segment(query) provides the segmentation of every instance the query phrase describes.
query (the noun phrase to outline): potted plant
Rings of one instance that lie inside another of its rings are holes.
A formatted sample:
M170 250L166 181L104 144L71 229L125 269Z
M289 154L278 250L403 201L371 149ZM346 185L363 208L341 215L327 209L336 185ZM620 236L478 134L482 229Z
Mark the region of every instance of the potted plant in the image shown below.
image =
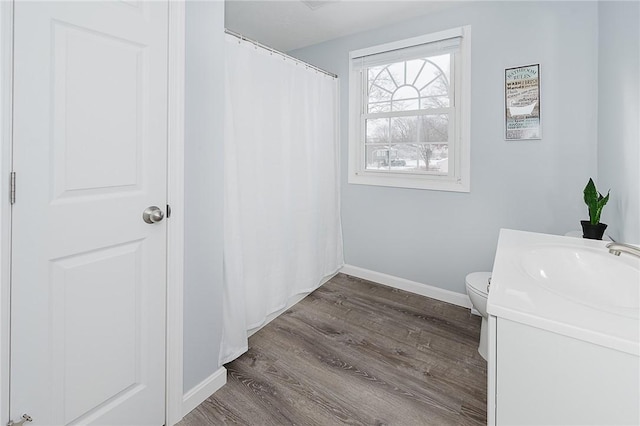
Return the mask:
M590 178L583 192L584 194L584 200L588 208L590 220L582 220L581 223L583 231L583 238L594 239L601 240L608 225L600 222L600 219L602 210L609 200L609 190L606 196L604 196L598 192L592 179Z

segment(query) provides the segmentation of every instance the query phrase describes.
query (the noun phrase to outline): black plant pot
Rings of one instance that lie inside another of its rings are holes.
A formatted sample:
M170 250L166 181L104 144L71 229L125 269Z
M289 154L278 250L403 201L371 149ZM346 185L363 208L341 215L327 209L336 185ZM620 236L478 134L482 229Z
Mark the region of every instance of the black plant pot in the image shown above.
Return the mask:
M607 224L601 223L595 224L597 225L593 225L587 220L582 220L581 223L583 231L583 238L599 240L602 240L606 227L607 229Z

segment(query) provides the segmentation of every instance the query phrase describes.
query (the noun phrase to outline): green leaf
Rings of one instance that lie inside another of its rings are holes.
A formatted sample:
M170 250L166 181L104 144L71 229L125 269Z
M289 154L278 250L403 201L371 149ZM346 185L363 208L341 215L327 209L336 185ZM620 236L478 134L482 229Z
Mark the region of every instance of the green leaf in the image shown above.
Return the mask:
M598 193L596 189L595 185L592 179L590 178L583 192L584 194L584 200L588 207L589 206L590 206L597 202L598 198Z
M610 191L610 189L606 197L603 197L600 193L597 201L595 217L594 218L590 218L591 223L595 225L595 224L599 224L601 215L603 208L607 203L609 199Z
M589 215L590 219L590 223L594 225L598 223L597 215L598 197L598 193L594 183L592 179L590 178L583 192L584 196L584 201L588 208Z

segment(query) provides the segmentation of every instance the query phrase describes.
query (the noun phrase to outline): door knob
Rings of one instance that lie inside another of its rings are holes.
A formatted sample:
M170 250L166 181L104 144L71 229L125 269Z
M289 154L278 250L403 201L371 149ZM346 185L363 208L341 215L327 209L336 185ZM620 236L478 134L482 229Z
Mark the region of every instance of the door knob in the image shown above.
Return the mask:
M155 206L151 206L144 210L143 215L143 219L146 223L151 224L156 223L162 221L164 217L164 213L159 207Z

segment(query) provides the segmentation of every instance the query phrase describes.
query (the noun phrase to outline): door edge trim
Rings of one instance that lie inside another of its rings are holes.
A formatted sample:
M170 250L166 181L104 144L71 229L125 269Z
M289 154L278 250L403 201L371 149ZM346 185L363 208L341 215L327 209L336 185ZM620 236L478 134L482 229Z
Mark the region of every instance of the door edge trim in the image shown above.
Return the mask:
M11 263L11 207L9 193L9 177L12 170L13 74L13 17L14 1L3 2L0 5L0 130L0 294L0 424L7 424L9 420L10 394L10 289L11 277L10 273Z
M167 111L168 163L167 202L177 214L173 214L167 222L167 273L166 324L165 425L173 425L183 418L183 295L184 248L184 189L184 135L185 63L185 28L186 16L185 1L168 1L169 15L168 30L169 34L168 45L168 76Z

